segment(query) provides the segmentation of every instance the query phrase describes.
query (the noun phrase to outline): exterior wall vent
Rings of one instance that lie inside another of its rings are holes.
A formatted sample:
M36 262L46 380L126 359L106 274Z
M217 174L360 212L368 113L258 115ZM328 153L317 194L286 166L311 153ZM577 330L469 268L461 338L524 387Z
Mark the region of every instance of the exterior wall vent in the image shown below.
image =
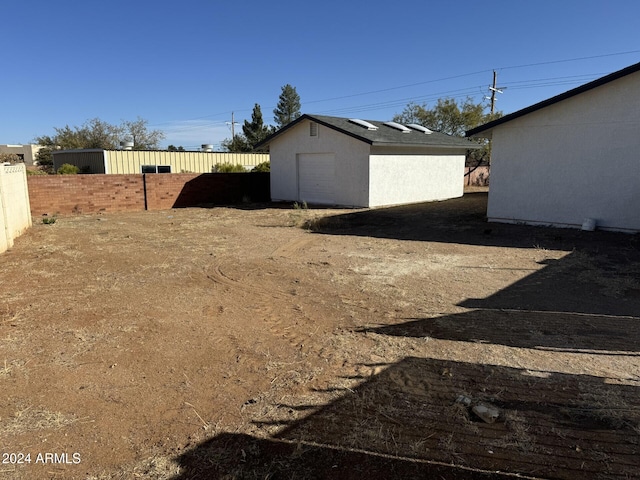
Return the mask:
M360 126L372 131L377 130L378 130L378 127L366 121L358 119L349 119L349 121Z
M411 133L411 129L410 129L403 125L399 123L395 122L384 122L384 125L389 126L387 127L393 128L402 132L403 133Z
M317 123L312 121L309 126L310 126L310 136L318 136L318 125Z

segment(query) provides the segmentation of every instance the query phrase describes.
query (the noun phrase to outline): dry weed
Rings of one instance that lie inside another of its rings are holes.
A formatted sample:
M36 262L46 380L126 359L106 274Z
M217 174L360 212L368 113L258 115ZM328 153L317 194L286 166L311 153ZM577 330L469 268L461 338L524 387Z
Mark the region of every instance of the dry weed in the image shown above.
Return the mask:
M59 429L71 425L78 420L59 412L52 412L42 408L34 408L29 406L27 407L20 407L15 411L14 416L8 419L2 426L0 430L0 435L13 435L31 431L37 431L45 429Z
M579 394L579 403L577 407L572 410L579 416L590 418L611 428L618 429L626 427L635 428L640 424L640 409L629 405L626 401L613 391L609 389L605 388Z
M501 448L505 448L514 447L520 451L525 452L532 452L536 450L535 436L534 438L529 432L530 427L525 419L519 415L517 411L508 411L504 413L505 421L505 425L509 433L499 440L493 443L494 446Z

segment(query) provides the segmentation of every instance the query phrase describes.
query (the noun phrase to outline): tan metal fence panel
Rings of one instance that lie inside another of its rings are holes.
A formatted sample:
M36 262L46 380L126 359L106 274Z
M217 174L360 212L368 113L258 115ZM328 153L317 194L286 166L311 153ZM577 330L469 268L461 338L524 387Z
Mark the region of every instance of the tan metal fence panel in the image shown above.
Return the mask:
M116 174L137 174L142 172L142 165L171 166L171 173L211 173L213 165L227 163L243 165L248 170L261 163L269 161L269 154L237 153L205 152L180 152L158 151L112 150L105 152L105 159L107 167L107 173Z
M0 165L0 253L12 247L14 238L18 237L32 225L26 176L26 169L24 164L16 165Z

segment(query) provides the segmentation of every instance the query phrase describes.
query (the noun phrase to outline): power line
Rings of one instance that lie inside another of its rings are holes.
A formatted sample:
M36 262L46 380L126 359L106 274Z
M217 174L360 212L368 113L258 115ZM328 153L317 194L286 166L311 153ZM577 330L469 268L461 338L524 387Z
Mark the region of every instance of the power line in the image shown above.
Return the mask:
M378 93L383 93L389 91L445 81L492 72L492 69L480 70L475 72L467 73L419 82L377 90L329 98L318 100L306 101L305 104L309 104L355 97ZM621 55L636 53L640 53L640 49L632 51L584 57L527 64L497 68L496 70L503 70L523 68L527 67L569 62Z
M499 68L498 70L515 69L528 67L545 65L578 61L600 58L616 56L640 53L640 50L633 50L631 51L614 53L597 55L584 57L578 57L570 59L559 60L542 62L512 66Z
M309 101L305 101L303 105L309 105L370 95L441 82L484 74L494 71L491 68L472 72L433 79L375 90ZM357 106L325 110L318 113L339 113L358 112L389 108L412 102L426 101L439 98L443 95L447 96L448 92L440 92L427 95L374 103ZM629 51L556 60L517 65L499 67L494 70L500 71L587 60L640 53L640 49ZM517 82L510 82L505 85L513 89L537 88L578 83L583 83L577 80L571 82L568 77L548 78L546 83L535 83L539 80L529 80ZM180 121L158 123L150 126L166 125L179 122L185 122L224 115L228 117L233 111L227 111L220 113L202 116ZM206 124L179 127L172 131L180 131L217 126L225 122L215 122ZM465 95L457 94L454 98L469 95L479 87L477 86L450 92L454 93L463 91L470 92ZM235 112L251 111L251 109L234 109ZM524 85L511 86L515 83L524 83ZM584 77L592 75L581 75L576 77Z

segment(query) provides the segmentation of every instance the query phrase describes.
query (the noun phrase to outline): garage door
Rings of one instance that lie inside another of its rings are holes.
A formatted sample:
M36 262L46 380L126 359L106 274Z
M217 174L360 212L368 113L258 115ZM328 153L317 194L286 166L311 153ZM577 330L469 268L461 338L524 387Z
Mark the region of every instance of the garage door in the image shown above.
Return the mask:
M298 154L298 192L299 200L309 203L326 204L335 204L335 198L334 193L335 185L335 154Z

